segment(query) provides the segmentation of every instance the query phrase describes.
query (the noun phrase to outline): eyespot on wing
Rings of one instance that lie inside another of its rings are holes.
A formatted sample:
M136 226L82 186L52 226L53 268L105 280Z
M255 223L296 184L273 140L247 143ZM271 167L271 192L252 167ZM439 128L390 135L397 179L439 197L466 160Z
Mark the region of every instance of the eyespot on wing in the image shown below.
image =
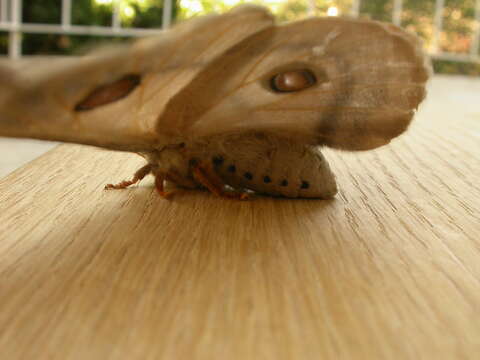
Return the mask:
M301 70L288 71L281 73L277 74L271 78L271 87L273 91L280 92L293 92L303 90L310 87L316 83L316 79L313 73L305 68Z
M86 111L117 101L127 96L141 83L141 79L140 75L134 74L129 74L116 81L109 84L103 85L95 89L75 106L75 111Z

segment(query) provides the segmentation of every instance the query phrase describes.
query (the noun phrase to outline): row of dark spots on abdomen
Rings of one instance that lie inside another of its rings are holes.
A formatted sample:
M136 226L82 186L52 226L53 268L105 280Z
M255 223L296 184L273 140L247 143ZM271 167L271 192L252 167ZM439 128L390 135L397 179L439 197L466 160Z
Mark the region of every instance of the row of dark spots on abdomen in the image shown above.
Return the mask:
M215 167L220 167L224 165L224 158L220 156L216 156L212 158L212 162ZM249 181L253 181L255 175L249 171L245 171L243 174L244 178ZM227 172L233 174L237 172L237 168L236 168L235 164L229 164L226 168ZM263 182L266 184L272 183L272 178L268 175L263 175ZM300 187L302 189L309 189L309 181L302 180ZM280 186L285 187L289 185L288 179L282 179L279 183Z

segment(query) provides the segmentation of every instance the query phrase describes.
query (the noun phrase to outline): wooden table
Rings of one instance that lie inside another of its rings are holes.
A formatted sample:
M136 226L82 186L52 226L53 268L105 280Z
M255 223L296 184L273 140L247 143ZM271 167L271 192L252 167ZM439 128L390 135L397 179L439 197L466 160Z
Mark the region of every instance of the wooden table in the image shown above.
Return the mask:
M102 191L104 184L127 177L143 162L138 156L69 145L60 146L0 181L0 359L275 359L480 359L480 102L480 83L464 79L435 78L429 99L409 132L389 146L370 152L353 154L328 151L327 156L338 179L340 194L332 201L260 198L245 202L223 200L204 192L181 192L170 201L159 199L149 178L136 187L123 191Z

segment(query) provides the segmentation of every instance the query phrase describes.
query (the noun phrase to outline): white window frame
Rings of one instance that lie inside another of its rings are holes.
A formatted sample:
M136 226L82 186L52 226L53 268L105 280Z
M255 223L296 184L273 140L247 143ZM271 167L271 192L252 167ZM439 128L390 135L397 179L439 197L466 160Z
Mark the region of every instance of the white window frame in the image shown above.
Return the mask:
M172 22L172 0L164 0L163 24L162 29L128 28L122 28L120 21L120 0L113 0L113 8L112 23L110 27L71 25L71 12L72 0L62 0L61 24L24 23L21 18L22 8L22 0L0 0L0 31L7 31L9 35L9 41L8 56L13 59L21 58L22 33L47 33L85 35L132 36L140 36L156 34L169 27ZM466 53L441 52L439 44L443 26L443 17L445 6L445 0L436 0L434 16L434 28L433 41L430 51L431 58L451 61L480 63L480 0L476 0L475 13L475 29L473 30L470 51ZM403 0L393 0L392 21L395 25L401 25L401 17L403 6ZM350 15L358 18L361 0L353 0ZM315 8L315 0L309 0L309 13L313 13Z

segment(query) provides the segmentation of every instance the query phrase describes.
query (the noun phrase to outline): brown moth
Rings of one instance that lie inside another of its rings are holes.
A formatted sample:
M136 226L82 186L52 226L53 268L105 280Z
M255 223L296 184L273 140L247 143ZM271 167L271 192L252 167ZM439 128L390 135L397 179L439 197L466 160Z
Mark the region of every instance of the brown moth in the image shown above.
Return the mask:
M6 63L0 67L1 92L0 97L0 136L27 137L92 145L115 150L135 152L143 156L148 162L132 179L106 188L124 188L139 181L148 174L154 174L157 190L165 197L164 182L169 181L187 188L206 187L215 194L244 199L244 190L289 197L330 198L337 192L334 176L318 147L324 146L347 150L369 150L385 144L405 131L424 95L430 68L417 38L390 24L347 18L312 18L283 25L275 25L271 14L264 8L250 5L238 7L223 15L212 15L193 19L155 37L142 39L127 46L99 51L76 59L34 60L15 73ZM229 191L226 185L240 192Z

